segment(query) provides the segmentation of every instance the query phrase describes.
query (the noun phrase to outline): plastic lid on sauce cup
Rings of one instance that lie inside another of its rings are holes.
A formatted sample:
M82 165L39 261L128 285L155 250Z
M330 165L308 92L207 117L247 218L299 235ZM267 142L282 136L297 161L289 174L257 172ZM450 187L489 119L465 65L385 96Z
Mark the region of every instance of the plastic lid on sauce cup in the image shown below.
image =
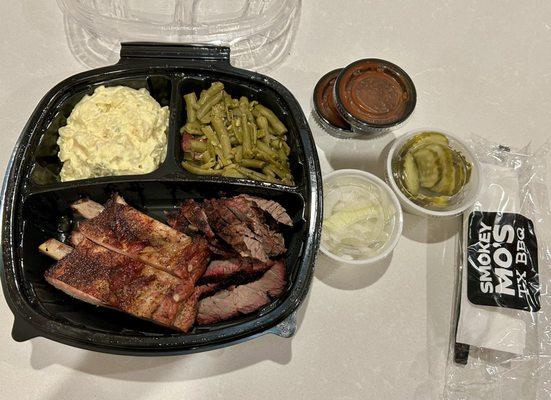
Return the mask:
M317 83L314 90L313 97L314 108L318 117L318 122L325 128L331 130L335 129L341 132L351 133L351 126L340 114L335 103L334 92L334 86L338 75L342 69L340 68L331 71L324 75Z
M350 123L354 130L370 133L380 133L388 131L404 122L412 113L416 104L416 91L413 82L406 72L396 65L387 61L379 59L363 59L355 62L342 69L336 80L334 89L335 103L340 114Z

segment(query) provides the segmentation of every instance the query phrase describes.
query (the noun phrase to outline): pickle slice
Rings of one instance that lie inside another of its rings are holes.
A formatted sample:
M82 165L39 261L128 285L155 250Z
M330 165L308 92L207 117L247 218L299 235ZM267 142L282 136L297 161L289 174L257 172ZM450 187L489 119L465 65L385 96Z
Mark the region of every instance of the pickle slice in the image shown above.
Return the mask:
M418 194L414 199L417 204L427 207L427 206L431 207L435 207L439 208L448 206L450 202L450 197L446 196L427 196L422 194Z
M408 153L404 156L403 168L402 172L403 182L405 187L411 195L418 195L420 188L419 179L419 175L416 163L412 155Z
M447 146L449 143L448 138L440 132L426 131L428 132L423 132L414 136L405 143L401 151L403 155L417 148L431 144L439 144Z
M418 169L420 186L424 188L432 188L440 179L440 169L441 171L440 161L436 152L426 147L423 147L413 153L413 157L416 163Z
M455 194L456 182L456 176L455 172L453 151L448 147L440 146L442 145L433 144L427 146L427 148L434 151L438 156L441 173L440 179L430 190L438 194L443 195L451 196Z
M457 193L469 182L472 166L459 151L453 149L450 145L448 138L442 133L431 131L427 131L415 135L403 145L400 151L398 160L392 162L393 172L403 191L410 199L421 206L438 209L449 206Z

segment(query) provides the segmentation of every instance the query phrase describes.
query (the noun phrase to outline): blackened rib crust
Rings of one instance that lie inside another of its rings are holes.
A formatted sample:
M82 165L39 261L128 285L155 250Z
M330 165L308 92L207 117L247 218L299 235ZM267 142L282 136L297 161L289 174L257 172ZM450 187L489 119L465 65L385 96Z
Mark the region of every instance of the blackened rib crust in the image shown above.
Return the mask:
M94 242L110 249L146 263L188 281L192 276L194 282L201 276L209 261L208 243L203 239L195 240L140 212L114 197L106 205L105 209L96 217L85 221L79 224L79 232Z

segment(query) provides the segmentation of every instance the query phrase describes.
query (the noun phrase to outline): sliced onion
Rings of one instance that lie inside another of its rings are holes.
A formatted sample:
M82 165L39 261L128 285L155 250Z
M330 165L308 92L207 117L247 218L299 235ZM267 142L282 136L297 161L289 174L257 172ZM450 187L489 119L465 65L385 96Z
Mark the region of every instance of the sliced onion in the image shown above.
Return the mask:
M338 182L326 185L324 201L324 220L322 236L323 245L334 254L349 259L369 258L377 254L389 240L394 222L395 209L393 204L381 188L374 184L362 179L347 177Z

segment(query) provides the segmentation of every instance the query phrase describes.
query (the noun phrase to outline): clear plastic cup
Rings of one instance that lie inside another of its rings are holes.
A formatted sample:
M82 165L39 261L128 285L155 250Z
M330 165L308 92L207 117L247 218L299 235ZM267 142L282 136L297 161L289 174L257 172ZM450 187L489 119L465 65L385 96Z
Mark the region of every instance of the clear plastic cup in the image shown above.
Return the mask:
M456 136L444 130L431 128L424 128L411 131L396 139L389 151L386 161L386 180L397 196L405 211L417 215L438 218L448 218L458 216L473 205L477 198L481 188L481 179L479 162L470 149ZM432 208L428 208L417 204L408 198L402 191L395 180L392 169L392 164L400 152L404 144L412 137L423 132L429 132L427 131L443 133L449 140L449 144L451 148L459 151L472 166L471 175L469 181L461 190L449 206L440 209Z
M354 265L360 265L372 264L386 258L393 250L398 242L402 231L403 223L403 215L399 200L392 190L383 180L372 174L365 171L352 169L340 169L332 172L324 176L323 180L326 185L344 177L354 177L366 181L375 185L380 188L387 198L394 206L395 212L392 230L389 239L376 255L367 258L355 259L346 258L332 253L324 244L323 237L320 246L321 252L334 260L342 263Z

